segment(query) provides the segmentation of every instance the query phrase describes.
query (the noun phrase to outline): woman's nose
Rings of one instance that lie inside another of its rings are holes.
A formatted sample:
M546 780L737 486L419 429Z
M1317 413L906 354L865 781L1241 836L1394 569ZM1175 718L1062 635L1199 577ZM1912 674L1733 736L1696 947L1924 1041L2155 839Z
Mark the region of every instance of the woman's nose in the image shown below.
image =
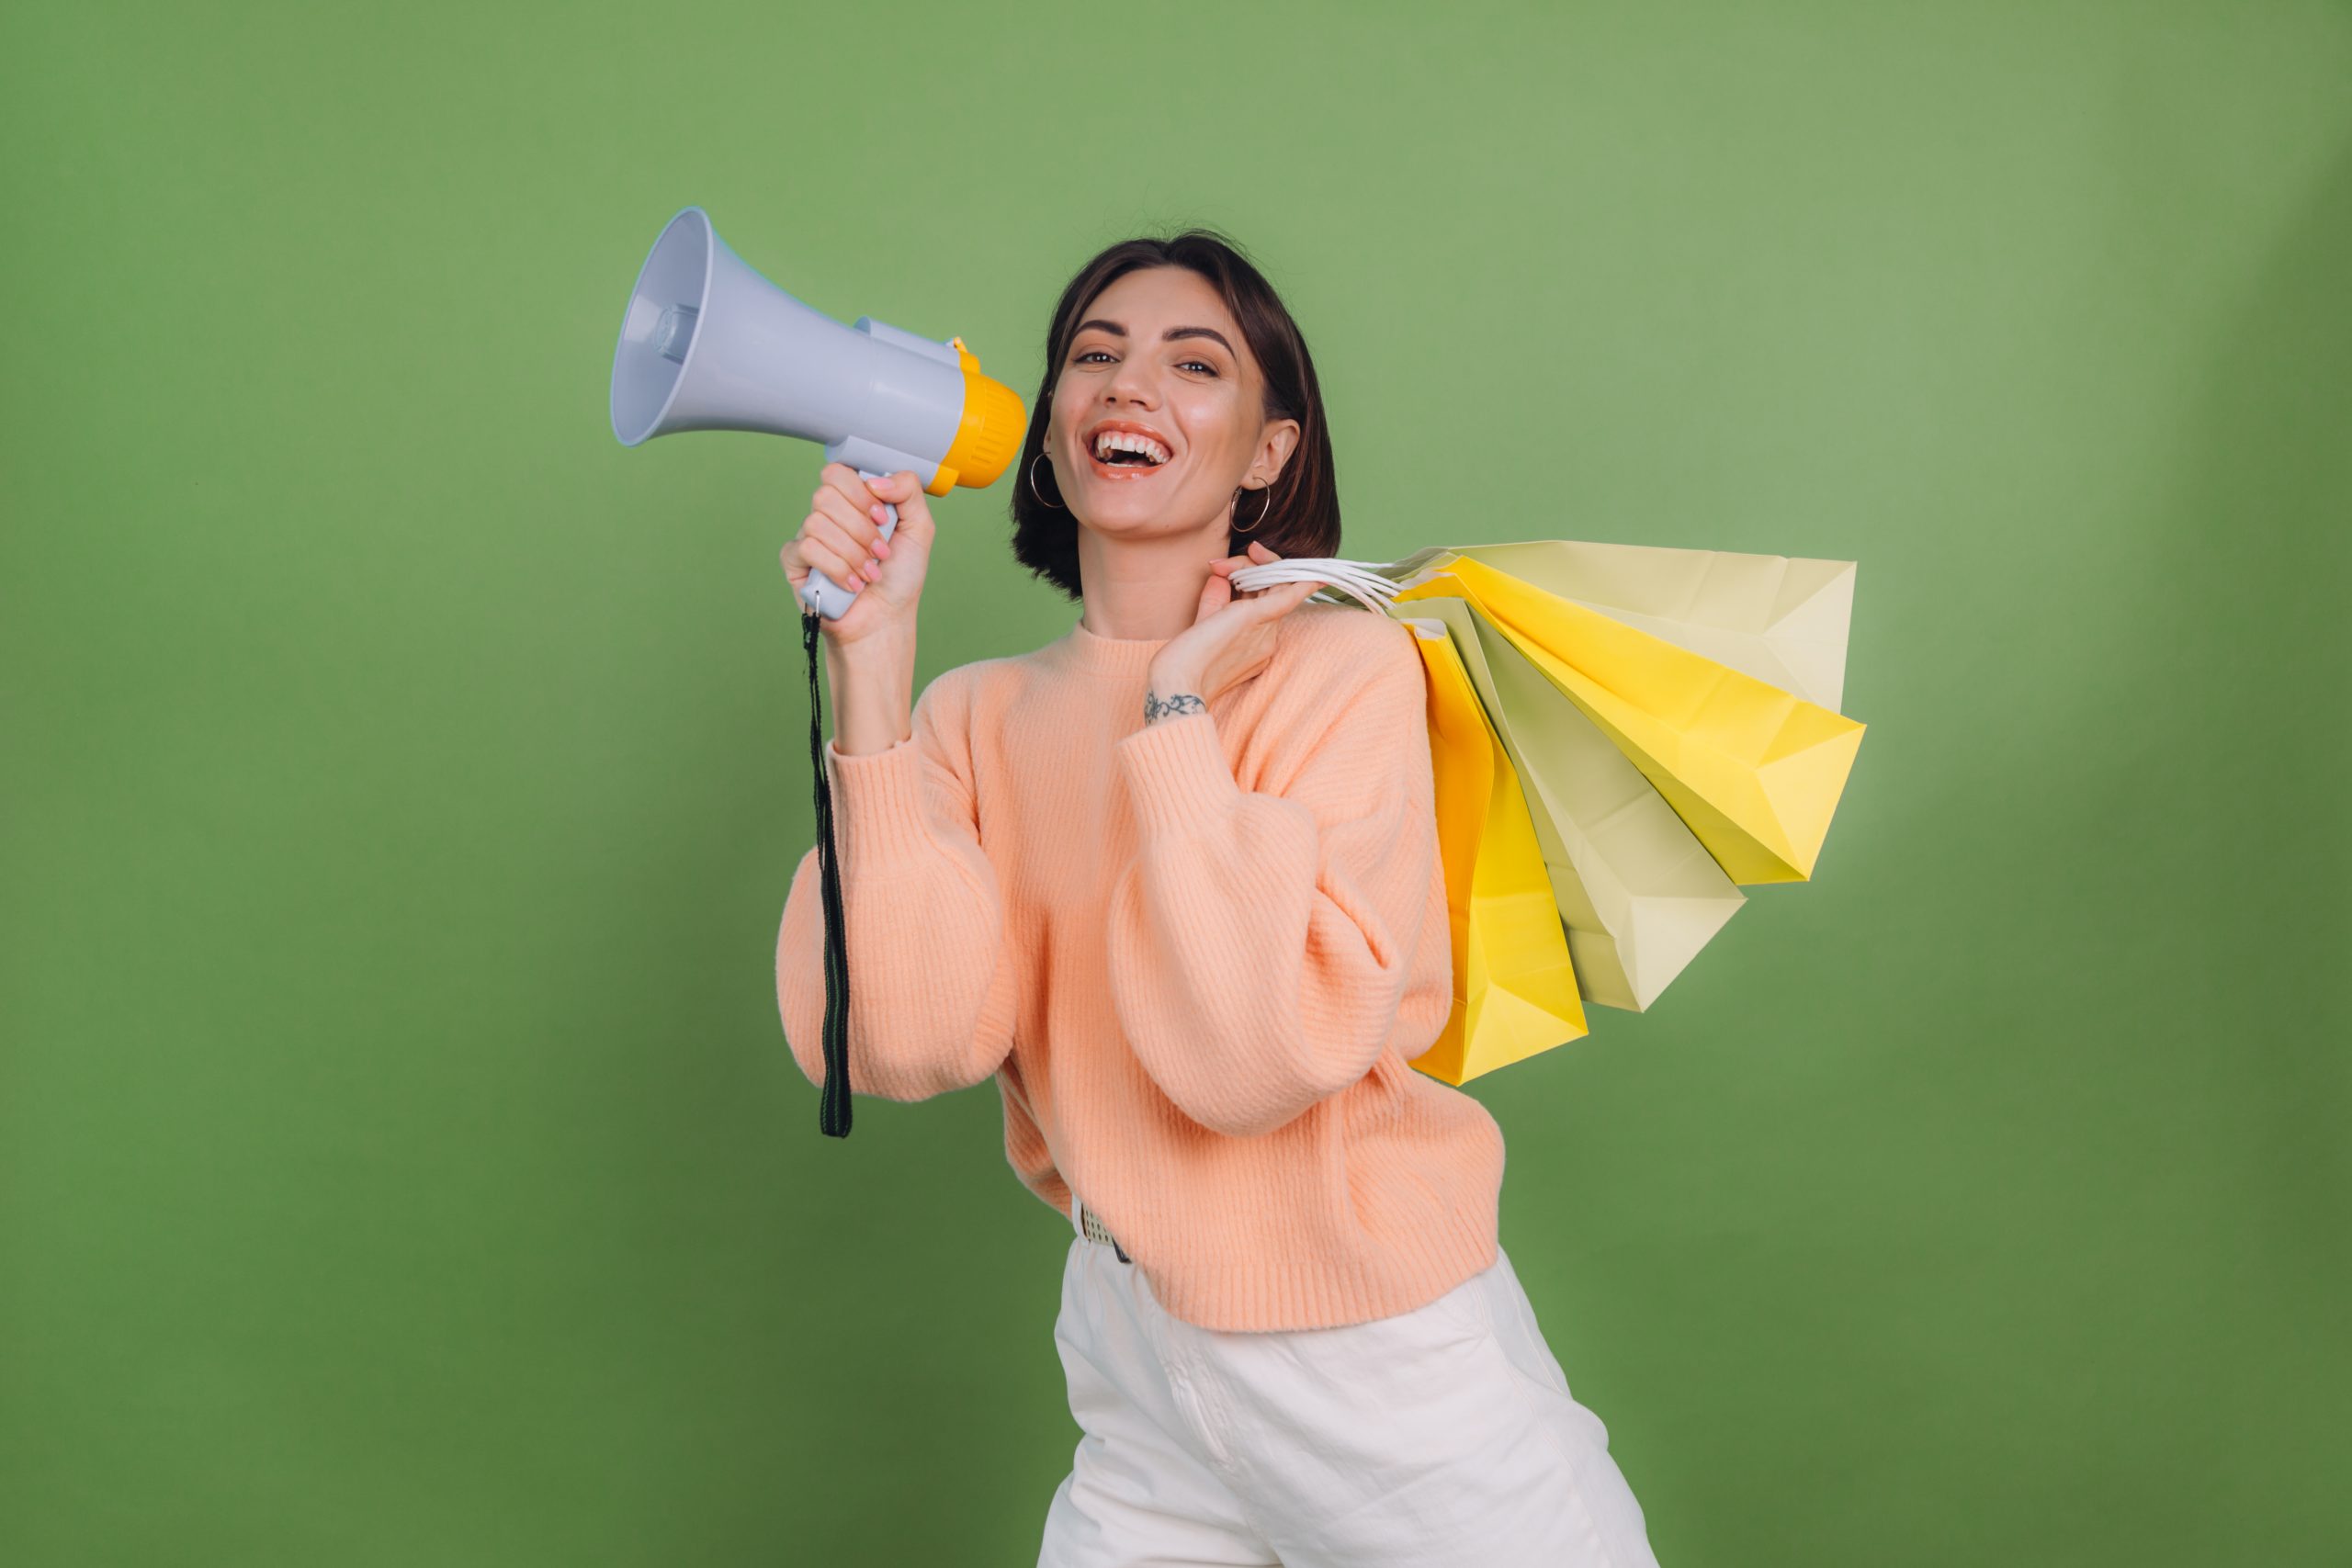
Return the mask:
M1125 400L1149 405L1156 390L1149 373L1136 367L1131 359L1122 365L1106 389L1106 398L1111 400Z

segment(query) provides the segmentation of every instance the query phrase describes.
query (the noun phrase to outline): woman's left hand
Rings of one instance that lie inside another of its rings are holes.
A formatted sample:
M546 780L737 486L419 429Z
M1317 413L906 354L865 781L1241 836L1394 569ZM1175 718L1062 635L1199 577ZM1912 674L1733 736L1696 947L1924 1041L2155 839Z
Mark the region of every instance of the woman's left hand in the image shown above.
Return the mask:
M1237 593L1229 574L1240 566L1268 564L1282 558L1254 540L1245 553L1212 562L1211 574L1202 589L1193 625L1170 640L1153 659L1148 676L1151 692L1162 700L1180 693L1201 695L1222 685L1227 675L1252 667L1272 651L1277 621L1324 585L1317 581L1278 584L1258 591Z

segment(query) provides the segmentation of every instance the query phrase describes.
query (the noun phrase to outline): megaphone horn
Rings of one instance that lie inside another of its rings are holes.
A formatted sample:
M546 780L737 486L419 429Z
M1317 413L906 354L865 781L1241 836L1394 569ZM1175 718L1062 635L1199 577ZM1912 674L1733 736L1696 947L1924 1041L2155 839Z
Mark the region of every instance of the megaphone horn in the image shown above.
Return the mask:
M689 430L740 430L793 436L822 444L828 460L847 463L866 479L911 468L931 495L944 495L956 484L980 489L995 481L1018 448L1027 416L1019 396L982 371L960 338L935 342L863 315L849 327L800 301L747 265L720 239L703 208L689 205L669 220L649 252L632 289L615 353L610 400L613 433L624 446ZM812 568L800 590L801 599L829 620L845 613L854 595ZM891 505L880 533L887 538L895 528L898 509Z

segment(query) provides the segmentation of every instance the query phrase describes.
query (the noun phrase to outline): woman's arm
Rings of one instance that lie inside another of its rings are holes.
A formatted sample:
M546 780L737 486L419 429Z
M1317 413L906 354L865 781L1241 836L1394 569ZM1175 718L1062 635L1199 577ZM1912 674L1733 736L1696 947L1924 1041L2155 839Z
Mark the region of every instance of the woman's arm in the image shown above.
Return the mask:
M1143 1067L1181 1111L1210 1130L1243 1137L1269 1132L1363 1077L1392 1034L1425 935L1438 850L1424 672L1408 630L1384 619L1377 647L1282 795L1240 790L1206 711L1158 718L1114 748L1138 812L1142 846L1114 886L1109 908L1111 979L1118 1018ZM1450 945L1437 984L1451 992Z
M969 770L963 678L952 670L933 682L913 706L910 735L876 751L844 755L832 739L823 748L831 785L843 913L843 942L849 979L848 1057L852 1092L907 1102L978 1083L994 1073L1011 1050L1013 990L1010 972L1001 974L1004 923L998 880L980 846ZM820 1088L824 1082L825 944L820 847L812 846L796 869L779 930L776 973L780 1014L788 1043L803 1073Z

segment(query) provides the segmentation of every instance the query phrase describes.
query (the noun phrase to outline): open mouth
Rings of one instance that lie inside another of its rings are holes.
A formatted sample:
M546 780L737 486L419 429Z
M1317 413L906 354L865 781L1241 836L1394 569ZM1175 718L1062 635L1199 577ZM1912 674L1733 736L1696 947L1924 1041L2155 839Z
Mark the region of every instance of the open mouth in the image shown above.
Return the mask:
M1172 459L1172 452L1167 445L1148 433L1130 428L1106 427L1096 430L1090 444L1090 456L1096 472L1106 477L1125 478L1141 477L1162 468Z

